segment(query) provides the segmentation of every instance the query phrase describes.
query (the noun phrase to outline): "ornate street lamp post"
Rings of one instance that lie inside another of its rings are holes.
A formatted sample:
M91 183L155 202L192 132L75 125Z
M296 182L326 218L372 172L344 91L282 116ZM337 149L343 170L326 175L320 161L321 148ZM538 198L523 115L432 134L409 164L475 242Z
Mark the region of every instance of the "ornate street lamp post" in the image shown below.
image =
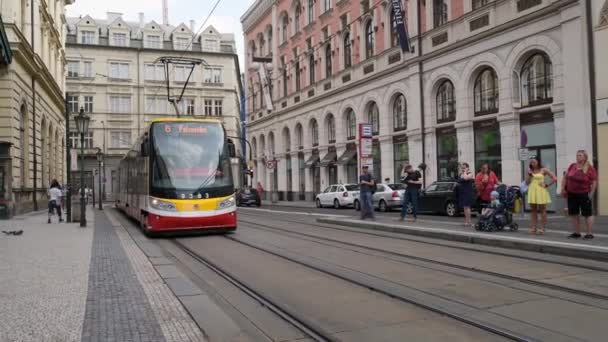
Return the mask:
M81 193L80 204L80 227L86 227L86 208L85 201L84 178L84 136L88 131L90 119L84 112L84 108L80 108L79 115L75 116L75 120L78 132L80 133L81 164L80 167L80 189Z
M101 149L98 148L98 151L96 155L97 156L97 160L99 164L99 170L98 174L99 180L99 204L98 208L99 210L103 210L102 205L102 174L101 170L103 162L104 155Z

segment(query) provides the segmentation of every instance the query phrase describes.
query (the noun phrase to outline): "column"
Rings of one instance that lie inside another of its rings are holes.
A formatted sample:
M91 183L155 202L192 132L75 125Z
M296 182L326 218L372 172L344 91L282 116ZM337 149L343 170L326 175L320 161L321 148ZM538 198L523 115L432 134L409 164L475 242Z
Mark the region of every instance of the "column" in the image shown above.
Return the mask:
M320 177L321 191L326 187L329 185L329 181L328 168L326 167L320 167ZM319 149L319 155L320 159L323 159L328 152L329 151L325 148L323 149Z
M470 166L471 170L477 170L478 166L475 165L475 156L474 135L474 131L472 122L468 121L466 122L457 123L455 126L457 130L458 158L459 163L463 162L467 162Z
M292 165L292 188L287 190L293 192L293 199L294 201L298 200L300 182L299 171L299 163L298 154L297 152L293 152L291 153Z
M380 139L381 163L381 168L380 173L377 177L382 183L386 177L390 178L392 182L399 181L394 179L394 159L393 148L392 137L384 137Z
M580 134L581 131L577 130L574 126L581 123L573 123L579 119L572 116L566 117L563 105L553 105L552 109L554 120L556 152L556 170L551 170L558 177L557 189L560 189L563 176L563 172L567 170L569 164L576 160L576 151L583 148L589 152L589 157L593 159L591 146L585 144L581 139L585 140L585 134ZM556 196L553 208L557 210L567 207L566 200L561 196Z
M305 176L305 198L308 202L313 200L313 174L311 168L307 167L304 172ZM310 159L312 155L311 151L308 151L304 152L304 160L305 162L309 160Z
M337 164L337 173L338 183L339 183L343 184L347 182L347 176L346 165ZM346 150L346 146L344 145L338 145L336 148L337 157L339 161L339 159L343 154Z
M502 177L501 181L507 184L518 184L522 181L521 168L521 161L519 161L519 155L518 151L521 146L521 132L519 122L515 113L510 113L498 117L500 127L501 143L502 169Z
M437 152L437 138L435 129L431 128L427 128L425 132L425 162L427 167L424 173L425 180L425 184L428 185L437 180L438 175ZM413 144L409 145L410 153L410 163L416 167L418 166L420 159L416 160L414 156L422 156L422 140L421 135L417 137L408 137L408 144L413 141Z
M287 191L290 189L287 189L287 160L284 155L279 156L281 157L277 157L277 166L274 172L278 172L278 182L279 200L287 200Z

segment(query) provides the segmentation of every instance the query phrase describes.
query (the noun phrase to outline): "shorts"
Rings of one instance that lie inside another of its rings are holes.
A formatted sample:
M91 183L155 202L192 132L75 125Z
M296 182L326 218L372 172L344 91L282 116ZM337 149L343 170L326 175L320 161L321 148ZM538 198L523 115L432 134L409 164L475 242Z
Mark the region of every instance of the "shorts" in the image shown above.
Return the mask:
M592 216L592 202L588 195L589 194L575 194L569 193L567 198L568 206L568 212L570 216L576 216L581 215L584 217L588 217Z

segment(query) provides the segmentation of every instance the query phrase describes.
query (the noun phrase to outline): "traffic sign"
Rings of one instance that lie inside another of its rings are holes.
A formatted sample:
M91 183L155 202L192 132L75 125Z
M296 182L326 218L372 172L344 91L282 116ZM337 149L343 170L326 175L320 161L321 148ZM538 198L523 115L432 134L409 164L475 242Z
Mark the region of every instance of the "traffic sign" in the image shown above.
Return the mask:
M266 161L266 167L271 170L275 168L276 166L276 161L274 160L270 160Z
M522 161L526 161L530 159L530 153L529 149L525 148L520 148L519 151L519 160Z

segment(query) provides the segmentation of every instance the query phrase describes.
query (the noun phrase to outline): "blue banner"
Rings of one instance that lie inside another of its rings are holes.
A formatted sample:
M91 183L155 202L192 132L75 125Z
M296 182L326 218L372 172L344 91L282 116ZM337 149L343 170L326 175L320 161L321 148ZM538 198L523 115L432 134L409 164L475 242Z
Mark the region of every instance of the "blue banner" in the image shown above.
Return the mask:
M403 15L402 4L402 0L392 0L392 2L394 13L394 18L396 26L397 31L399 36L400 45L403 52L411 52L411 47L408 34L404 16Z

